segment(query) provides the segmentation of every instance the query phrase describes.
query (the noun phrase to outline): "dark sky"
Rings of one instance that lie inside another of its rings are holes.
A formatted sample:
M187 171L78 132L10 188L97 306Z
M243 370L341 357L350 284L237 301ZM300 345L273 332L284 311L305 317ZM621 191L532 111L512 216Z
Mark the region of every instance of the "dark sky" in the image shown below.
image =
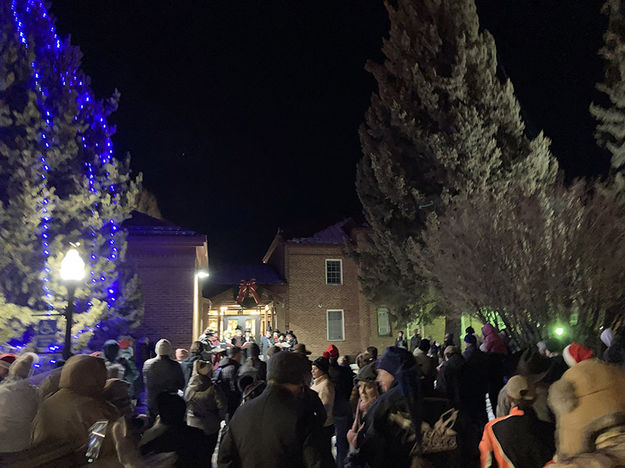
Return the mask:
M318 226L361 211L353 184L360 148L357 132L376 82L363 68L366 59L381 60L381 38L387 34L388 22L382 0L255 1L211 0L195 1L53 0L52 7L60 34L69 34L85 55L83 65L98 96L107 97L117 87L123 96L113 120L117 125L116 152L131 152L133 170L143 172L145 185L157 195L162 212L172 222L208 234L211 263L259 261L278 227ZM608 159L596 150L592 136L593 124L586 108L598 96L593 84L601 78L602 63L596 55L607 20L599 14L601 0L566 2L551 0L479 0L480 22L494 34L505 73L512 79L530 129L544 129L568 177L605 173Z

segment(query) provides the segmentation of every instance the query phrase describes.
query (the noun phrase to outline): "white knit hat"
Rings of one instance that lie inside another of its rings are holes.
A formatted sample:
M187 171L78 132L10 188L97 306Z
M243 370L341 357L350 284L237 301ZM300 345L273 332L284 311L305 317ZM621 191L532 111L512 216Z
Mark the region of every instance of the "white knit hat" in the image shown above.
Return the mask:
M171 355L173 350L172 347L171 343L166 339L161 339L156 343L155 350L156 354L160 356L165 355L169 356Z

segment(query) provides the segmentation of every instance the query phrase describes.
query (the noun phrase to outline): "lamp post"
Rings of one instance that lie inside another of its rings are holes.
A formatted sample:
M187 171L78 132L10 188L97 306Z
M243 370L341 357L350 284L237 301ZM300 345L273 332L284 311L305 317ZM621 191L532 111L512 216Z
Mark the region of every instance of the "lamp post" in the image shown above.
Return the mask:
M63 359L66 360L71 356L71 331L73 320L75 293L76 288L85 275L85 264L76 248L71 247L66 253L61 263L60 272L61 278L67 286L68 292L68 302L66 312L66 324L63 354Z

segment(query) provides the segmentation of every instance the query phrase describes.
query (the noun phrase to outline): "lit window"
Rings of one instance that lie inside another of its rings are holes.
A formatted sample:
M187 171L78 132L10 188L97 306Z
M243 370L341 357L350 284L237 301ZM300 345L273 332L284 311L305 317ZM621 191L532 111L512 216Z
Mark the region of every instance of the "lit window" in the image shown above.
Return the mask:
M326 284L339 285L343 283L342 270L342 259L325 259L326 271Z
M344 328L344 311L340 309L336 310L327 310L327 341L343 341L345 333Z

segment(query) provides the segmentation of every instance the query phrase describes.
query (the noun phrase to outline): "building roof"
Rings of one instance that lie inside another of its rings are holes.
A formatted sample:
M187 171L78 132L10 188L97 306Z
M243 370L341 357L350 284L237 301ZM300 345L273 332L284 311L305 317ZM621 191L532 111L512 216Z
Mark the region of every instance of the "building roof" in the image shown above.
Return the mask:
M296 237L288 239L286 242L300 244L344 244L350 239L349 234L351 230L359 225L350 217L348 217L307 237Z
M168 221L155 218L143 213L137 211L133 211L130 218L126 219L121 225L130 235L137 236L202 236L202 234L196 232L176 225Z

